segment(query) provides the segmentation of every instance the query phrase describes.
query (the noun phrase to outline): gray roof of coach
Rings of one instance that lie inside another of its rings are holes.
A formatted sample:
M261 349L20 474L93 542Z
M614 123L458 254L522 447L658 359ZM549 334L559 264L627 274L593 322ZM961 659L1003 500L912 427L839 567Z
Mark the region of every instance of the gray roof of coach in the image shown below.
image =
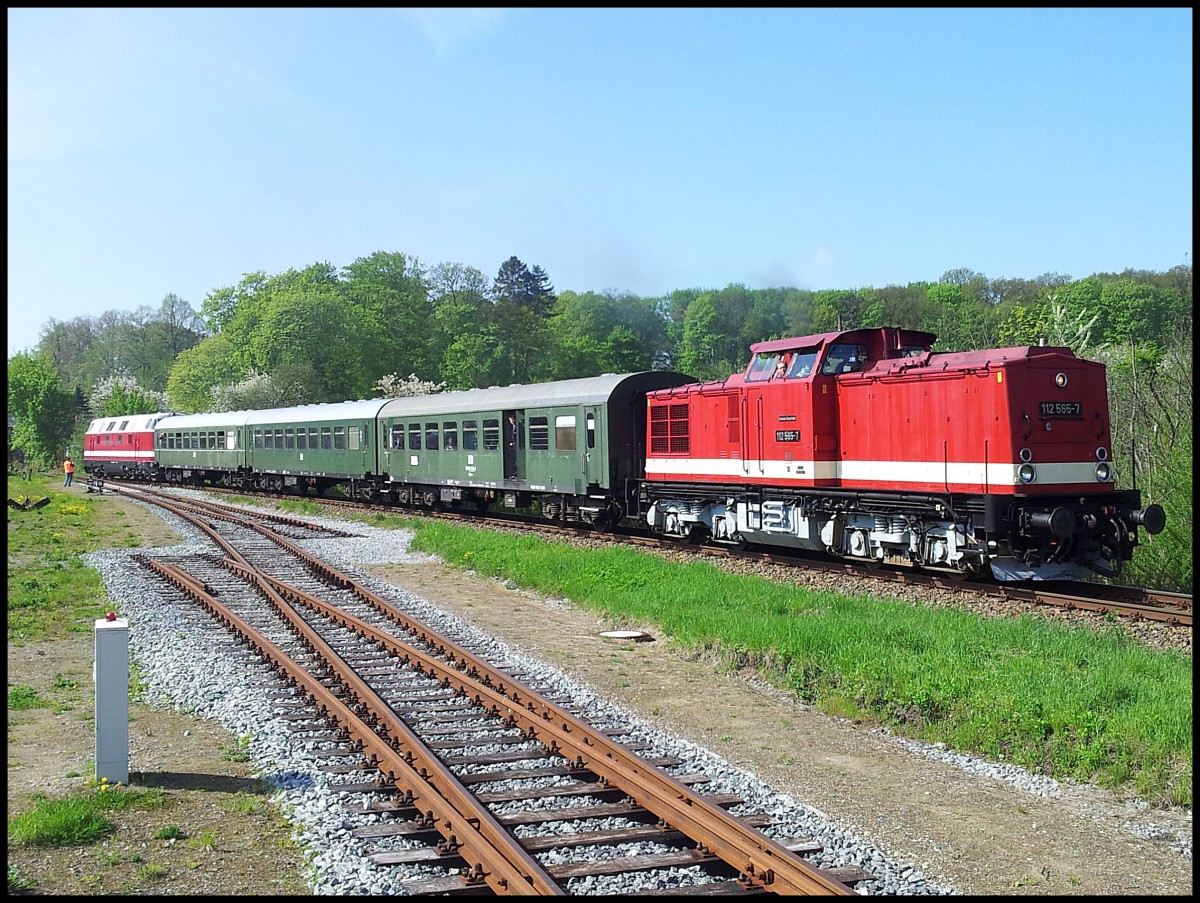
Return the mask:
M241 426L251 411L235 411L233 412L214 412L194 414L177 415L163 418L155 426L155 430L175 430L223 427L225 428Z
M379 416L417 416L569 404L593 404L606 402L623 382L643 374L628 373L604 375L536 384L457 391L421 396L373 399L338 403L305 405L282 408L172 416L159 422L158 429L190 429L301 422L320 420L370 419Z
M329 421L359 419L374 419L388 399L380 398L336 403L315 404L251 411L245 421L247 425L305 422L314 420Z
M569 404L591 404L607 402L618 386L635 374L605 374L600 376L525 385L448 392L431 395L389 399L380 413L381 417L403 417L430 414L444 414L511 409Z

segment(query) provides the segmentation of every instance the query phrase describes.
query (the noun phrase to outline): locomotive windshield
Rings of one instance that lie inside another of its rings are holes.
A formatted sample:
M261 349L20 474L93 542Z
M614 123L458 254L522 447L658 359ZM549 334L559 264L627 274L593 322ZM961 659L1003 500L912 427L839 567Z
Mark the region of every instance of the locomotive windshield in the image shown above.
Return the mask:
M815 346L775 352L761 352L756 354L745 377L748 382L754 382L783 379L804 378L811 374L820 346Z

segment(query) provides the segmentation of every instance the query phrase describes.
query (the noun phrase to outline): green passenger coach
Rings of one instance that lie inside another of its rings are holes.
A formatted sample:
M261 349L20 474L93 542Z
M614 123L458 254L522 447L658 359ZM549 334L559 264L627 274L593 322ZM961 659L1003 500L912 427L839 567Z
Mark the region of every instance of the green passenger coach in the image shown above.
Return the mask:
M247 465L254 474L259 489L323 493L334 485L343 485L347 496L368 499L376 492L378 468L377 415L388 399L373 399L309 405L252 411L246 419Z
M167 481L197 484L210 483L241 487L246 469L245 421L251 411L178 415L162 418L155 426L156 459L163 479Z
M601 376L536 384L453 392L388 400L378 413L380 488L394 503L429 507L472 505L480 510L499 499L509 508L524 508L538 501L545 517L594 523L615 521L623 512L626 482L643 476L647 391L695 381L690 377L666 370Z

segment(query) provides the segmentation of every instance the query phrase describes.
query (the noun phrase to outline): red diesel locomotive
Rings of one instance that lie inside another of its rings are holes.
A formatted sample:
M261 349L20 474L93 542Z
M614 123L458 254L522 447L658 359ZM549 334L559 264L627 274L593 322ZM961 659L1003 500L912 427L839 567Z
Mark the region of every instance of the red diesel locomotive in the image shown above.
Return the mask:
M99 418L91 421L84 437L84 469L87 474L103 479L150 479L157 471L154 428L160 419L173 415L161 412L150 414L133 414Z
M648 454L636 505L650 527L667 536L732 544L750 543L820 551L872 564L905 563L961 575L990 573L999 580L1048 580L1119 574L1137 544L1137 526L1157 534L1166 520L1159 505L1141 506L1139 491L1115 489L1105 368L1062 347L1021 347L933 354L934 334L886 326L756 343L747 370L720 382L696 383L648 393Z

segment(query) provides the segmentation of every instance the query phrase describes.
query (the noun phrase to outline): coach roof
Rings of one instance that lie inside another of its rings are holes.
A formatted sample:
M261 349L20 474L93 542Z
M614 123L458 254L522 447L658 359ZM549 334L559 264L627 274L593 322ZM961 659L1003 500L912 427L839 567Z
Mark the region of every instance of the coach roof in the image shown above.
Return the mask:
M449 392L438 394L390 399L380 413L380 417L401 417L495 411L566 405L586 405L607 403L618 392L639 392L694 381L691 377L669 371L645 371L637 373L613 374L533 384Z

